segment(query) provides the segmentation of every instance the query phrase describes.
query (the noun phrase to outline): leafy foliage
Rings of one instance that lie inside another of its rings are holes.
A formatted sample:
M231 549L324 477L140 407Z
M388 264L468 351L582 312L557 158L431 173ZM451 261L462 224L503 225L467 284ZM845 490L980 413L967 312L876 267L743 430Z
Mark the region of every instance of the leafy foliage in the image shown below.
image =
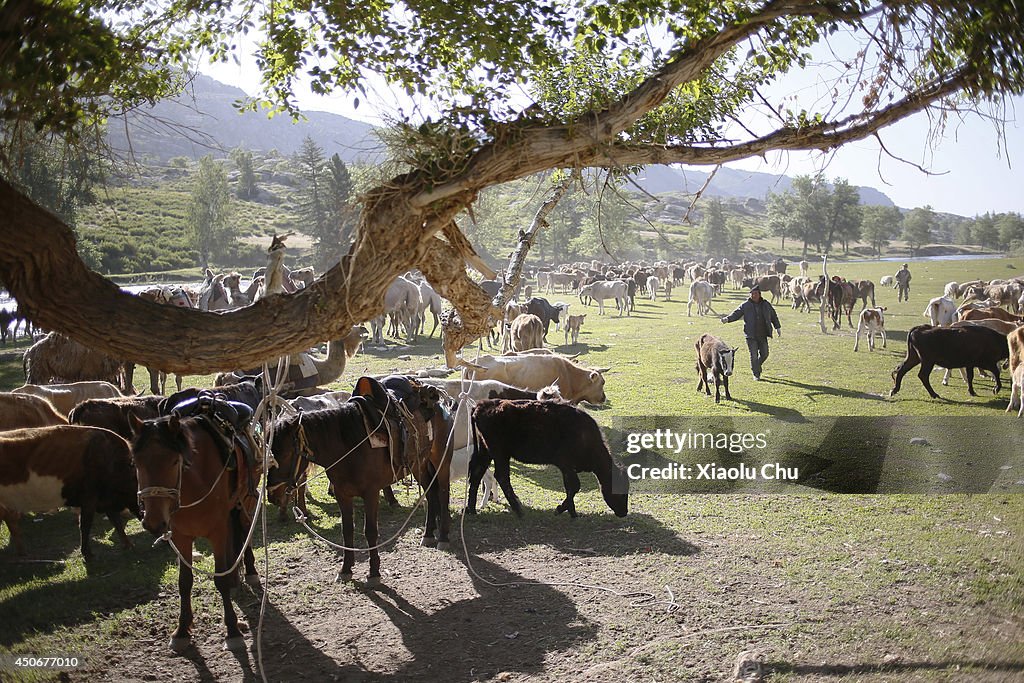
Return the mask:
M930 242L935 221L934 213L929 205L913 209L905 218L903 222L903 236L909 245L913 255L922 246Z

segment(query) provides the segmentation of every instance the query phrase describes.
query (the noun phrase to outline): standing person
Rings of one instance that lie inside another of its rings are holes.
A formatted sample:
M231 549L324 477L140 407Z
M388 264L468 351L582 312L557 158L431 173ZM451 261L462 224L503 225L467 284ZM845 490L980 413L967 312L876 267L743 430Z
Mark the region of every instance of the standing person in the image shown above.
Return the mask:
M895 274L894 278L898 292L898 301L909 301L909 289L911 278L912 277L907 263L904 263L901 269Z
M748 300L745 301L730 314L719 318L723 324L736 321L742 317L744 322L744 331L750 355L751 368L755 381L759 381L763 364L769 354L768 338L772 336L772 326L781 339L781 326L777 315L771 304L762 297L760 287L754 286L750 291Z

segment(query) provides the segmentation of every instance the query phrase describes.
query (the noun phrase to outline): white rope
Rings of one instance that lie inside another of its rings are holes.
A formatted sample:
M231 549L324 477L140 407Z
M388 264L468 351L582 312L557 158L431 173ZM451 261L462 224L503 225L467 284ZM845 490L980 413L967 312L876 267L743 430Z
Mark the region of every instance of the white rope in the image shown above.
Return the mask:
M348 547L334 542L324 537L307 524L307 518L297 507L293 507L293 513L297 522L301 524L310 534L325 544L338 550L356 552L377 550L391 543L401 536L407 529L413 515L423 502L428 490L433 486L441 472L442 467L451 467L451 462L447 454L449 449L453 444L456 423L453 418L453 425L448 436L442 458L441 467L436 468L433 476L425 488L421 486L421 493L407 516L396 533L386 540L366 548ZM389 394L389 405L391 399Z

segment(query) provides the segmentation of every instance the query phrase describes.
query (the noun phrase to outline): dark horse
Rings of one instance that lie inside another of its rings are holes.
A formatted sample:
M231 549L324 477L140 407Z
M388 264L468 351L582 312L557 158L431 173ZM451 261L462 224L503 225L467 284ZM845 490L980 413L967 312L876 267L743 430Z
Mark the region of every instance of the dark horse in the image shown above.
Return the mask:
M228 446L211 420L204 416L183 418L173 415L143 422L133 415L131 419L134 435L132 453L139 480L139 497L144 508L143 527L159 537L170 531L170 541L183 559L191 561L194 538L208 538L214 552L215 572L226 574L214 577L214 582L222 598L227 635L224 648L234 651L244 650L245 645L229 595L230 589L237 584L237 571L228 572L241 551L247 525L257 502L253 482L259 478L256 469L248 465L238 449ZM180 612L178 626L170 638L170 648L179 654L191 643L193 570L179 558L179 578ZM245 579L251 585L259 585L251 546L244 547Z
M398 375L380 382L365 376L357 381L352 400L338 406L283 418L275 424L272 449L278 466L268 473L268 486L272 501L280 505L303 483L309 462L324 467L341 511L345 557L337 580L351 580L354 563L354 497L363 498L365 518L364 532L369 550L369 586L380 582L380 561L378 547L379 498L381 490L410 473L426 490L428 509L423 544L447 548L449 541L450 516L449 503L449 472L452 450L448 438L452 425L451 417L441 404L438 390Z

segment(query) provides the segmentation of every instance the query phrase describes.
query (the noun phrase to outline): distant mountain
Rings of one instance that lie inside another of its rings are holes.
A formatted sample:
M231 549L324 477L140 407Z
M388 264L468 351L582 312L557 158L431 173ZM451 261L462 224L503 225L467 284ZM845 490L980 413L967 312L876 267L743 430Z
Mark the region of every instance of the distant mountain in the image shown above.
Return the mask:
M114 151L123 155L130 151L138 159L149 157L161 163L177 155L197 159L205 155L224 156L235 147L267 152L274 149L287 156L297 151L308 134L322 146L327 156L338 153L345 162L361 161L372 162L382 159L383 148L372 134L373 126L338 115L324 112L305 112L306 120L293 123L288 115L279 115L269 120L265 112L240 112L233 105L247 96L241 89L221 83L205 75L197 75L188 90L178 97L162 101L148 109L111 122L107 139Z
M779 193L788 191L792 185L792 179L784 175L747 171L722 167L715 175L704 195L725 198L753 198L764 200L768 192ZM707 180L709 173L679 166L647 166L634 180L649 193L657 195L663 193L693 193L699 190ZM861 204L868 205L895 206L894 202L886 195L874 188L858 186Z

